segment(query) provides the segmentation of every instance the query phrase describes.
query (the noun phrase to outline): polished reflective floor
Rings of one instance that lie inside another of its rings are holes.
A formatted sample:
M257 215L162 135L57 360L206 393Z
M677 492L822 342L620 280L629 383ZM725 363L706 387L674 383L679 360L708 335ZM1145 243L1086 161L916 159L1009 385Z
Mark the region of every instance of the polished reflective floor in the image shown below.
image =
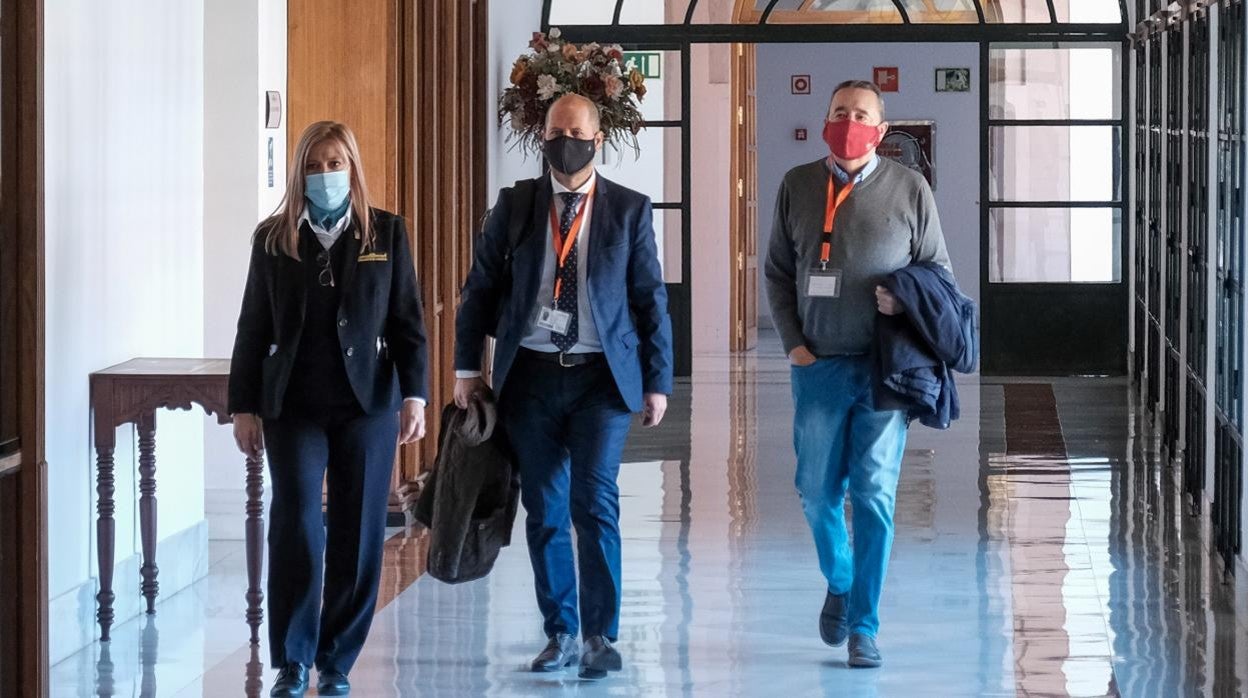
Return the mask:
M881 611L880 647L886 664L879 670L847 669L844 651L822 645L815 624L825 590L793 486L789 373L777 347L767 342L755 357L699 359L692 380L681 385L662 428L633 434L621 475L625 595L620 643L626 670L600 683L582 683L574 674L531 674L525 666L543 644L521 526L488 579L450 587L421 574L423 541L410 531L395 531L387 552L387 576L372 635L352 677L356 696L598 695L625 696L1234 696L1248 693L1248 571L1230 579L1209 551L1207 527L1185 507L1171 469L1161 466L1150 430L1125 380L962 381L963 418L947 433L912 427L898 496L896 544ZM118 626L111 644L94 646L53 667L53 696L265 696L273 674L246 642L243 550L239 543L215 542L210 576L189 590L163 600L157 614Z

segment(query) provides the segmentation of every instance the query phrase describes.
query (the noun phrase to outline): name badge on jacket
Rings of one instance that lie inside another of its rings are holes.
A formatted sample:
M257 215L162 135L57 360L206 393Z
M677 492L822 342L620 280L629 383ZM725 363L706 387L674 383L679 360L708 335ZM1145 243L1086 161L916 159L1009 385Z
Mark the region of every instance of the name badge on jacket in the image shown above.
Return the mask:
M370 253L360 255L357 259L357 263L378 262L384 262L388 261L388 253Z
M840 269L828 268L819 265L809 271L806 288L806 296L814 298L840 298L842 273Z

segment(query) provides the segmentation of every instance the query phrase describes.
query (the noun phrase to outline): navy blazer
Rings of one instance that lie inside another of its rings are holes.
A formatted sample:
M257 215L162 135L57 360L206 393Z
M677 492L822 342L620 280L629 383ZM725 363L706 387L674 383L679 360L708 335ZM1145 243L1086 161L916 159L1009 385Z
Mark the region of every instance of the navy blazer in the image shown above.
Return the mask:
M410 247L403 219L381 209L371 209L376 242L367 255L361 251L354 220L344 233L345 254L337 331L349 382L362 408L370 415L398 409L403 397L427 398L427 351L421 304ZM255 236L233 352L228 393L229 413L255 413L268 420L279 417L302 335L307 294L307 274L303 262L281 253L267 253L263 225Z
M904 409L911 419L917 418L926 426L945 430L961 414L953 371L968 373L973 371L978 359L978 332L975 304L959 290L952 274L938 263L919 263L903 268L888 277L882 284L897 297L906 312L892 317L878 314L873 352L876 378L875 403L877 409Z
M604 354L620 393L630 410L641 411L644 393L671 394L673 373L672 334L665 288L661 274L649 198L597 175L586 257L587 297ZM503 188L477 242L474 261L463 289L456 321L455 370L481 371L485 337L492 336L497 340L494 351L493 390L501 396L521 344L536 317L541 274L549 247L547 229L553 189L548 175L534 182L532 207L516 204L516 188ZM510 249L508 235L513 209L531 211L514 250Z

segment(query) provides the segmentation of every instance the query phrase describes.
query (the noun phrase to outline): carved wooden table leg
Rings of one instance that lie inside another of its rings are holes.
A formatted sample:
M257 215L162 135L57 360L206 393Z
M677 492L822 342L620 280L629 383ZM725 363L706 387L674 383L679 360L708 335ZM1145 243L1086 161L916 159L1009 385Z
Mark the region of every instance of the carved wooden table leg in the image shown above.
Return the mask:
M263 458L248 457L246 463L246 512L245 535L248 582L246 619L251 629L251 645L259 645L259 628L263 620L263 611L261 606L264 596L260 586L264 557L263 487Z
M97 536L97 547L100 589L97 595L97 619L101 628L101 641L110 641L110 630L114 620L114 607L113 577L115 542L115 504L114 445L113 440L97 434Z
M252 644L250 651L250 659L246 665L244 694L249 698L262 698L265 666L260 659L258 645Z
M146 600L148 614L155 614L155 602L159 587L157 579L158 567L156 563L157 521L156 483L155 474L156 469L155 446L156 424L154 411L140 416L137 424L139 451L140 498L139 507L142 551L141 582L141 591Z

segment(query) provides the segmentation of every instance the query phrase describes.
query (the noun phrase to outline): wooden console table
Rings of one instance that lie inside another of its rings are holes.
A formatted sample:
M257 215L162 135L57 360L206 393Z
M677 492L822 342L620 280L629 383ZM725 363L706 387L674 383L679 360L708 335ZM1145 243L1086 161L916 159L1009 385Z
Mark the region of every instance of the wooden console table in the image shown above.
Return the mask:
M97 454L98 519L97 528L100 581L97 616L104 642L109 640L114 617L113 573L115 552L114 452L117 426L135 423L139 439L140 517L142 551L141 590L147 602L147 614L154 614L158 589L156 555L156 459L155 454L156 410L163 408L189 410L195 402L222 425L232 422L227 410L227 389L230 361L221 359L176 359L138 358L90 375L90 402L93 413L94 443ZM245 531L248 578L246 622L250 625L252 645L258 644L263 613L260 580L263 564L263 458L246 458L246 522Z

